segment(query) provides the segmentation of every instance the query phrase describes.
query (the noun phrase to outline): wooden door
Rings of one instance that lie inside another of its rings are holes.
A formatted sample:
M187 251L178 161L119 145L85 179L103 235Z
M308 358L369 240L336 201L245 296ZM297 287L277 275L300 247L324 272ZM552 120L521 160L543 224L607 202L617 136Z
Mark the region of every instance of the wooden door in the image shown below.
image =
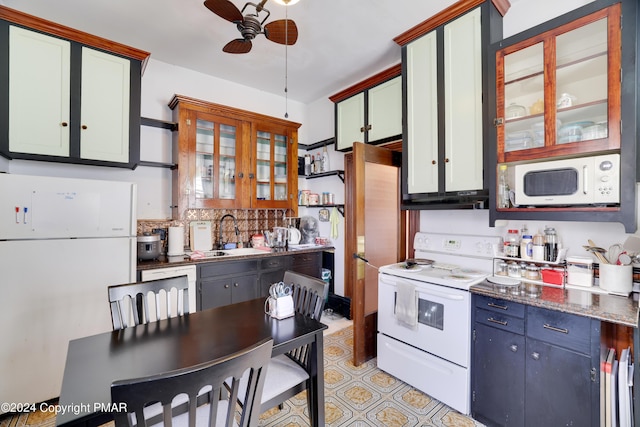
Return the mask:
M345 157L346 219L345 263L346 281L345 291L352 301L352 315L354 327L354 362L356 366L376 356L377 306L377 267L403 260L406 254L405 217L400 210L400 176L401 154L385 148L359 143L354 143L352 156ZM353 258L353 254L358 254L368 260L368 264L361 260Z

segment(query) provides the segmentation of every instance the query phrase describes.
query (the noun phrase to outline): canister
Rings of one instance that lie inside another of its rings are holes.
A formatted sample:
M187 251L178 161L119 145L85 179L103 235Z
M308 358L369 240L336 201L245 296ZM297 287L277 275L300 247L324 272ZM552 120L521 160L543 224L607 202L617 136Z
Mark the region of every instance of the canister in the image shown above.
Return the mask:
M310 205L309 204L309 198L310 190L301 190L300 192L300 196L299 205L306 206Z
M593 262L591 258L575 256L571 256L566 258L567 266L567 284L579 286L590 287L594 285Z
M497 264L496 265L495 275L506 276L508 275L508 266L505 260L498 260Z
M318 205L320 200L320 198L318 194L316 193L309 193L308 196L308 205Z
M621 265L600 263L599 266L599 280L598 280L600 289L612 294L618 295L627 296L632 292L633 284L633 265Z

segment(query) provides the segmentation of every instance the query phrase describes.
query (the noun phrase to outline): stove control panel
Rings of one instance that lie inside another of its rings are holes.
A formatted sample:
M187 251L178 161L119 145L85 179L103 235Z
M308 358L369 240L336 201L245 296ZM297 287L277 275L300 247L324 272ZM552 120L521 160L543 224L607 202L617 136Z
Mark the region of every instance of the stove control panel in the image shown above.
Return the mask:
M414 235L414 247L416 251L454 254L462 256L470 256L488 258L494 257L501 247L502 243L502 238L497 236L462 235L419 232Z

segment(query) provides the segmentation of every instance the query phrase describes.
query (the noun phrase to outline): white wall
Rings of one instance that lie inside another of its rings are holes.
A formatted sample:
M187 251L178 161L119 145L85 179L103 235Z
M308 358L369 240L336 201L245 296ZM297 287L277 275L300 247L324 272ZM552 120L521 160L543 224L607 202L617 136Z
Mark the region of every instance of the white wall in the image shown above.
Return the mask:
M511 0L511 6L503 20L503 36L506 38L561 15L591 2L595 0Z
M328 99L329 93L327 96L307 105L305 113L306 117L310 118L305 125L305 132L301 134L299 143L308 145L334 137L334 104ZM310 179L299 178L299 189L307 189L314 193L331 192L335 194L335 203L344 204L344 183L336 176ZM340 222L338 239L332 239L335 249L334 292L339 295L344 295L344 220L343 216L339 215ZM342 152L336 152L333 145L328 147L331 171L344 169L344 156ZM299 216L309 215L318 218L318 208L308 208L300 207ZM330 222L320 222L320 235L330 237ZM317 149L312 151L300 150L299 155L310 154L317 155L322 149Z

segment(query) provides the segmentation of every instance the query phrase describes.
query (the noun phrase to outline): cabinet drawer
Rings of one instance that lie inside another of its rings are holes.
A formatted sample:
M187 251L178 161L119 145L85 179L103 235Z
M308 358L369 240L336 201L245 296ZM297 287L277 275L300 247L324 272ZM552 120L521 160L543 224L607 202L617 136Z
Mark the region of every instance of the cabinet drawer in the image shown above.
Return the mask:
M522 318L524 318L524 308L525 306L519 303L509 301L502 299L495 298L479 295L474 295L475 305L476 308L492 311L502 313L506 315Z
M198 266L199 270L199 278L204 278L243 273L249 273L257 269L257 264L255 260L251 261L243 261L215 262L203 264Z
M501 311L493 311L477 308L475 309L475 322L480 323L500 329L522 335L524 334L524 319L508 315Z
M319 252L313 252L315 253L311 253L295 254L291 256L291 257L293 264L306 263L320 262L320 257L321 253Z
M268 269L285 268L286 264L287 258L286 256L275 256L273 257L264 258L259 261L261 269Z
M323 255L319 252L313 252L315 253L296 254L291 257L291 264L290 269L294 271L314 277L321 278L321 270L322 266L321 255Z
M580 352L584 354L589 354L591 346L591 333L590 328L591 322L589 318L571 314L529 306L527 309L527 336L533 338Z

